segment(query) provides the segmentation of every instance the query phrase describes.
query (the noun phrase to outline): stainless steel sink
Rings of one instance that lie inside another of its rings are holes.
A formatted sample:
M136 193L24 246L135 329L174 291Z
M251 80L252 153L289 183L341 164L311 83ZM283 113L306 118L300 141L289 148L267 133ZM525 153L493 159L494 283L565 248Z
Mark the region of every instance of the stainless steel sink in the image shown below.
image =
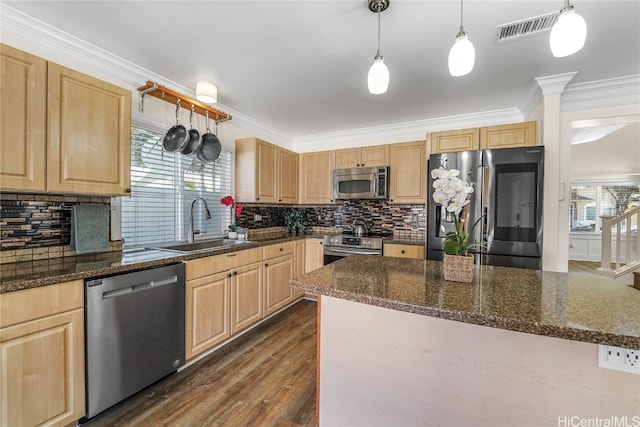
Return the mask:
M212 240L206 240L190 243L183 242L165 246L158 246L151 248L153 249L164 250L183 253L189 253L208 250L227 248L237 245L249 243L244 240L222 239L214 239Z

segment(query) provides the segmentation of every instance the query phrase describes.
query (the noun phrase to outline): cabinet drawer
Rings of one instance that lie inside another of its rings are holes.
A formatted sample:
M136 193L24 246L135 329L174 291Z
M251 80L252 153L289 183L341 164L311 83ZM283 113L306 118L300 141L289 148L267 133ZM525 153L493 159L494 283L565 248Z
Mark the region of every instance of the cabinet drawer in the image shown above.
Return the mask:
M239 266L257 262L262 260L262 248L259 247L250 249L211 256L188 261L186 268L186 279L189 280L224 271L235 268Z
M425 254L425 250L424 246L414 245L385 244L383 248L383 255L386 256L407 258L420 259L424 259Z
M280 256L288 254L293 254L294 250L294 242L288 242L266 246L263 248L264 252L264 260L269 259Z
M28 321L84 307L84 283L81 279L76 281L30 289L26 289L0 295L0 327L5 327L11 325Z

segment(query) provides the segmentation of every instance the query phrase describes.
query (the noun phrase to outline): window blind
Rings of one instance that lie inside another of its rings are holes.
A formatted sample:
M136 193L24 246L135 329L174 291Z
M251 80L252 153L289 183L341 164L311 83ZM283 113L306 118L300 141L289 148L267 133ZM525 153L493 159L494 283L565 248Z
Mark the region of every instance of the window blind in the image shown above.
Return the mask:
M200 230L208 237L223 235L231 219L230 209L220 203L220 199L229 194L231 190L231 152L223 150L216 161L204 164L194 155L189 157L178 152L168 152L163 149L163 141L164 135L154 130L133 127L131 146L131 197L122 198L122 236L127 247L187 239L188 234L191 203L198 197L205 199L212 215L212 219L206 219L206 211L202 202L197 200L193 207L194 229Z

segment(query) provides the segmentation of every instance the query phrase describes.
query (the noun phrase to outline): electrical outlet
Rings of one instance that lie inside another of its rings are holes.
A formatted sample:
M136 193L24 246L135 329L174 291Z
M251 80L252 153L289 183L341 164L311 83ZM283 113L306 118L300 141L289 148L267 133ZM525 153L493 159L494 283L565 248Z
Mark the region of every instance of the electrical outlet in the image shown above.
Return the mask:
M262 215L260 214L254 214L254 222L258 222L262 221Z
M598 348L598 366L604 368L637 374L640 375L640 350L632 349L627 349L613 346L599 345Z
M413 213L412 216L412 224L417 224L418 222L418 215L417 213Z

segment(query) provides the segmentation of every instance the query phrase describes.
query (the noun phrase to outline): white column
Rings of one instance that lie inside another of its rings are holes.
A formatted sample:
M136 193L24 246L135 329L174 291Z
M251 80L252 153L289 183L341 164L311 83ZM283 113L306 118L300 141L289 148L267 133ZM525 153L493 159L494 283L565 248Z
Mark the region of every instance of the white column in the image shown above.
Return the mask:
M543 270L567 272L568 248L568 238L560 238L560 236L568 236L569 195L570 191L570 149L562 144L561 132L566 132L566 128L562 130L560 110L562 92L571 79L578 73L574 72L564 74L535 78L542 91L544 108L542 130L542 143L545 147L544 191L543 208Z

